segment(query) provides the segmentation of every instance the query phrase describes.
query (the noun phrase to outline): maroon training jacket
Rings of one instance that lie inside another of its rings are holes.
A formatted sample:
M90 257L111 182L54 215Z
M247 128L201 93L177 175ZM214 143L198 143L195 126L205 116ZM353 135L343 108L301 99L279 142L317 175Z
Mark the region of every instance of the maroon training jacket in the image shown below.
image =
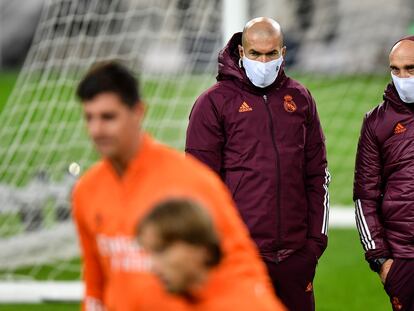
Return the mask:
M394 86L391 82L387 87L384 94L384 102L365 115L358 146L354 185L354 197L356 209L356 220L362 244L366 253L366 260L384 257L388 258L414 258L414 105L410 106L401 101Z
M187 132L186 151L208 165L221 176L231 192L241 215L263 256L269 260L280 261L293 251L306 246L314 257L320 257L327 245L327 235L329 204L328 186L329 180L324 139L314 101L308 90L297 82L287 77L282 68L275 82L266 88L257 88L252 84L239 64L239 57L237 47L241 42L241 33L236 33L218 56L219 72L217 78L217 83L199 97L193 107Z

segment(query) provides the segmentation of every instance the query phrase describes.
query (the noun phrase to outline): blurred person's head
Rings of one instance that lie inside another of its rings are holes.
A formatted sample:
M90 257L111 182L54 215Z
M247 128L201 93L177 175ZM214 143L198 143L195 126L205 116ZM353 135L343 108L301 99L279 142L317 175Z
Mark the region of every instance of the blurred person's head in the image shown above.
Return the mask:
M153 271L159 278L169 292L181 295L190 295L204 284L211 269L220 263L222 256L219 239L211 218L207 211L191 200L183 199L172 199L156 205L144 218L137 227L137 235L140 245L151 255Z
M414 103L414 36L410 36L402 39L398 41L393 46L389 55L389 60L392 79L395 87L402 101L406 103Z
M264 17L260 17L250 20L244 27L242 35L242 45L238 45L239 55L242 63L248 77L254 85L261 87L265 87L271 84L276 80L278 73L283 61L286 51L283 40L283 34L279 23L270 18Z
M88 132L94 143L99 153L104 157L112 160L115 165L125 166L127 161L134 155L138 146L141 129L141 125L144 113L144 106L141 101L138 86L138 81L128 69L119 63L114 61L109 61L96 64L90 69L78 85L76 93L82 103L83 110Z

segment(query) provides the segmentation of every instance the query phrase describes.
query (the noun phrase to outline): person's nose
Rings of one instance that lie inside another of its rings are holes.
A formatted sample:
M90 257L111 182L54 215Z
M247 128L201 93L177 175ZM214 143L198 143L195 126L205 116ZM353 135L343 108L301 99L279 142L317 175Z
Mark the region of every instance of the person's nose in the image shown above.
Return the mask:
M260 55L257 60L263 63L269 62L270 60L270 59L267 55L263 54L264 55Z
M88 131L91 137L96 137L100 136L100 135L102 131L102 125L100 121L92 119L88 123Z

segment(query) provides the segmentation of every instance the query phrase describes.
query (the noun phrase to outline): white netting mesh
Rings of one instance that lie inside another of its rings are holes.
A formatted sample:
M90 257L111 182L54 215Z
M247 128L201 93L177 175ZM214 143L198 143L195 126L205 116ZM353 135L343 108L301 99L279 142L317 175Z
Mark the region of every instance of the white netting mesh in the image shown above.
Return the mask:
M0 243L6 251L0 253L0 276L11 278L21 273L14 271L18 267L29 265L35 266L23 271L29 277L38 277L40 264L57 261L57 268L62 266L61 260L77 256L77 250L72 226L68 225L68 195L75 179L66 173L69 164L74 161L79 163L84 170L96 157L85 134L80 107L74 95L74 90L80 78L94 62L107 59L119 59L136 71L144 73L140 78L145 100L149 103L144 126L160 140L182 149L188 113L196 95L213 82L216 56L221 44L219 1L121 1L98 0L84 1L61 0L46 2L34 40L13 92L1 114L0 151ZM54 278L56 273L51 272L39 277Z

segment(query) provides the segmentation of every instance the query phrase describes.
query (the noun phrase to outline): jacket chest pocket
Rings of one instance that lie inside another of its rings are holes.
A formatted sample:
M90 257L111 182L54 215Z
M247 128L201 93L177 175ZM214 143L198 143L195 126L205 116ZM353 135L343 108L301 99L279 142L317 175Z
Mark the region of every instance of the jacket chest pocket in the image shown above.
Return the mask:
M281 166L286 168L291 174L295 173L301 176L305 172L303 171L305 160L306 131L307 131L305 124L295 125L286 130L281 133L279 133L277 143L280 156Z
M225 129L227 143L237 149L241 150L246 149L250 149L252 145L256 144L257 142L267 138L271 134L272 125L266 113L261 106L257 107L252 105L253 109L241 112L233 112L226 117L226 121L224 125Z
M304 150L306 142L306 136L307 130L305 124L291 124L283 125L283 124L278 126L275 132L277 139L278 145L287 150L287 151L292 150L298 151L299 150Z

